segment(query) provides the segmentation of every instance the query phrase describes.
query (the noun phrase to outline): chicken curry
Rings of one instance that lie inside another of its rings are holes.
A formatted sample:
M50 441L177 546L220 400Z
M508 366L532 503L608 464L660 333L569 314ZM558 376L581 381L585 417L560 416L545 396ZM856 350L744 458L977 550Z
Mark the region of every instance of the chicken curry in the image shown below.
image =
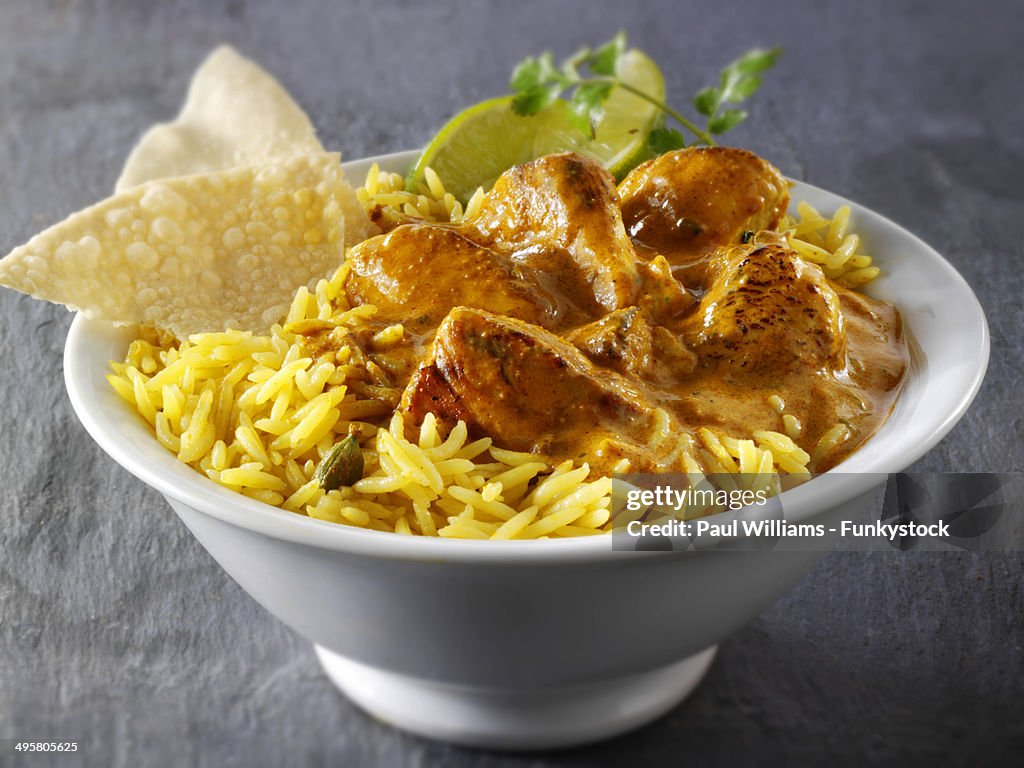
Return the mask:
M745 150L716 147L678 150L638 165L619 185L598 164L572 153L546 156L508 171L498 179L475 217L461 224L424 223L381 208L372 217L384 233L350 249L345 293L352 305L373 304L378 309L368 331L308 329L302 342L313 352L356 342L387 372L395 402L412 426L432 412L443 426L465 421L472 435L487 436L508 449L533 452L555 461L570 458L598 472L676 470L675 460L655 437L657 429L691 435L702 426L735 436L779 428L780 402L799 429L798 444L809 452L827 432L842 424L835 450L812 458L811 470L831 468L866 441L888 416L907 370L908 354L898 309L827 280L820 268L801 258L778 230L789 203L788 183L772 165ZM404 339L385 356L375 354L372 331L401 323Z

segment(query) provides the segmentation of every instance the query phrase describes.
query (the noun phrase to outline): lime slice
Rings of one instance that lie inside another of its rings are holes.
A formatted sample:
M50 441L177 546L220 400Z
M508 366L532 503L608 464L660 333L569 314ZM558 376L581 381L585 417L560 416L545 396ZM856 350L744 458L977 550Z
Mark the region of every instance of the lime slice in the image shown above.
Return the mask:
M440 130L417 160L407 176L407 188L414 191L420 188L427 167L431 167L440 177L448 191L464 203L480 185L488 190L500 174L512 166L529 161L543 154L569 149L585 142L585 137L571 125L561 103L532 116L520 116L511 111L512 95L478 103L457 114Z
M511 167L550 153L575 151L592 158L619 177L645 157L648 133L660 124L662 116L657 106L617 86L605 103L605 115L592 139L570 124L563 101L537 114L526 117L517 115L511 110L512 95L475 104L453 117L430 142L408 174L406 187L416 191L424 182L425 169L429 166L438 174L448 191L464 202L480 185L488 190L498 176ZM665 91L663 77L656 64L640 51L630 50L621 57L617 74L620 80L648 94L658 101L664 101Z

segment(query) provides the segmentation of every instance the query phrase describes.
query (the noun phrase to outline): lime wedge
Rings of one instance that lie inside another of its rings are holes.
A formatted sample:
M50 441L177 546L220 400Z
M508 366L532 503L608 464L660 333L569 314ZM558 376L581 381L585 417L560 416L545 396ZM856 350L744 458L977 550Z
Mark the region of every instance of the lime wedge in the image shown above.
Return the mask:
M565 102L559 102L538 114L525 117L517 115L511 109L512 96L506 96L478 103L460 112L443 127L427 146L407 175L407 188L417 191L424 182L425 169L429 166L438 174L448 191L464 202L480 186L488 190L498 176L511 167L550 153L574 151L593 158L619 178L645 156L649 132L661 123L661 112L655 105L617 86L605 103L605 115L592 139L574 127L568 119ZM621 57L618 74L620 80L648 94L658 101L664 101L665 91L662 74L654 62L640 51L630 50Z
M570 124L562 103L535 115L519 116L511 109L512 95L482 102L465 109L450 120L431 141L407 175L407 188L414 191L420 188L427 167L431 167L440 177L448 191L464 203L480 185L488 190L500 174L512 166L529 161L543 154L568 150L586 142L586 137Z

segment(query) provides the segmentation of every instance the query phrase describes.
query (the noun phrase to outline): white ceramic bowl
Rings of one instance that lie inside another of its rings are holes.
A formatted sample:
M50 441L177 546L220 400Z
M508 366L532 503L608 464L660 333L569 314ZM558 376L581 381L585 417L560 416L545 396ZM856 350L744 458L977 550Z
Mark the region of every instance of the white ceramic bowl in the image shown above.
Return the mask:
M488 542L405 537L335 525L286 512L229 492L176 460L104 381L109 359L122 359L133 332L77 317L65 348L65 381L74 408L89 433L114 460L162 494L211 555L257 601L313 643L330 677L353 699L376 716L425 736L480 746L523 749L570 745L613 736L666 712L698 683L712 660L715 644L754 618L799 579L823 553L820 545L807 551L781 551L613 552L608 537L518 542ZM884 270L869 292L899 305L913 341L913 362L905 390L884 428L835 472L784 494L787 520L825 522L855 511L883 474L902 470L935 445L962 416L981 384L990 349L984 312L962 277L928 245L878 214L822 190L796 182L792 195L828 212L849 203L855 226ZM387 170L405 170L413 152L375 158ZM362 180L373 158L346 165L350 179Z

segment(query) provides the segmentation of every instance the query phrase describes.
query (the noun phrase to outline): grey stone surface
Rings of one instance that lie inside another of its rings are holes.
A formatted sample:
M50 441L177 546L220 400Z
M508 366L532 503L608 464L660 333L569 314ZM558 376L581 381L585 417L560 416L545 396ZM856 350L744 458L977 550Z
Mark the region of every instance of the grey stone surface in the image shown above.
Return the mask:
M159 498L108 460L79 427L63 391L61 353L70 316L61 309L0 290L0 738L78 740L81 752L52 764L141 765L549 766L708 764L1003 764L1024 755L1024 600L1022 555L834 553L798 587L725 645L707 680L689 701L637 733L597 746L557 754L517 756L463 750L406 736L361 714L327 683L306 643L263 611L220 571ZM502 91L511 66L524 55L550 47L561 54L623 28L664 66L671 99L684 102L731 56L754 44L783 44L787 53L755 102L753 118L729 138L770 158L787 173L851 197L887 214L937 247L966 276L986 308L993 333L992 364L978 401L952 433L917 468L1021 471L1024 308L1022 301L1024 125L1019 44L1024 6L1015 2L694 3L455 2L139 2L0 2L0 252L107 193L133 140L147 125L175 114L192 70L211 46L228 40L272 70L312 115L327 145L354 157L419 146L456 108Z

